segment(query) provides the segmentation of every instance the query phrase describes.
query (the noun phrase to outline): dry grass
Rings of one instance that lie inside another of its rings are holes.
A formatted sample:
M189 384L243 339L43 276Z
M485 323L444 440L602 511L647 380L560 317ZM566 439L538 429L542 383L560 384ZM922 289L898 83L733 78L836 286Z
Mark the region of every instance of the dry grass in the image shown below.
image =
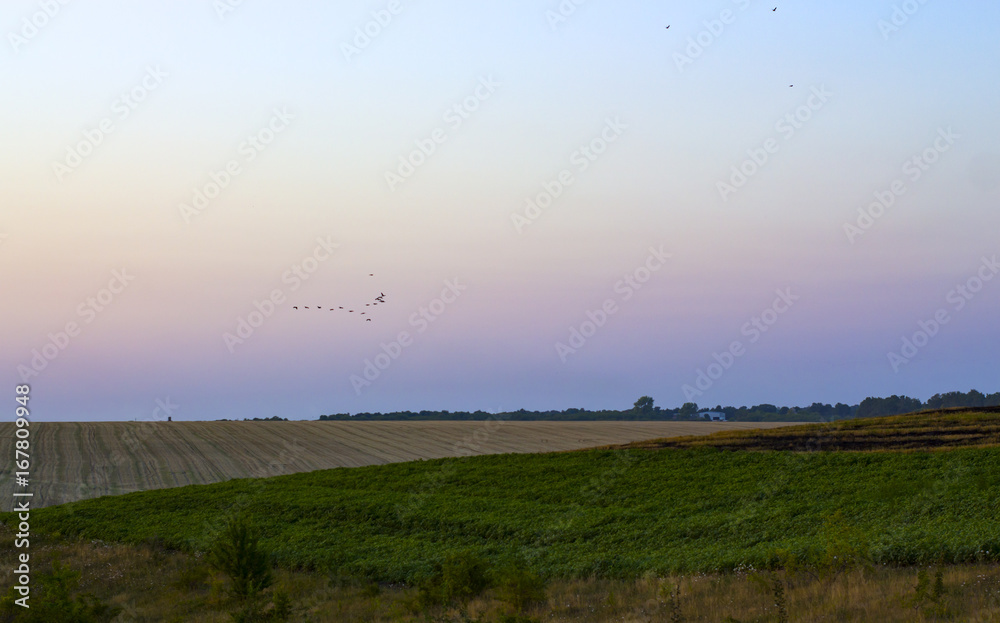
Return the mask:
M631 442L616 447L651 449L687 449L712 447L727 450L855 451L912 451L945 450L966 447L989 447L1000 446L1000 407L971 409L961 408L922 412L912 414L856 420L844 420L826 424L808 424L769 430L740 430L724 431L705 436L689 436Z
M340 467L350 467L472 454L527 453L570 450L675 435L702 435L720 431L774 427L788 424L701 422L623 422L423 421L349 422L161 422L32 423L32 487L36 507L141 490L218 482L236 478L273 476ZM0 423L0 452L13 457L14 423ZM0 497L10 498L14 485L9 476L0 480Z
M776 580L785 590L788 621L877 621L881 623L943 621L1000 622L1000 567L994 565L941 566L944 593L937 599L914 603L918 569L906 568L857 569L823 578L813 574L759 573L749 569L737 573L667 577L650 577L629 581L587 580L558 581L548 585L546 602L533 606L527 613L533 620L557 622L653 622L657 621L758 622L779 621L774 588ZM56 555L71 568L83 571L80 588L124 609L116 622L148 622L159 621L204 623L228 621L235 604L226 597L224 580L209 570L201 559L148 546L136 547L88 542L50 544L42 541L32 551L33 574L47 570ZM510 609L490 592L471 601L461 613L457 608L423 611L416 607L416 590L403 587L349 585L323 574L278 570L277 585L290 594L294 607L293 621L317 623L352 621L388 622L393 621L496 621ZM0 536L0 551L5 560L13 559L11 532L4 530ZM0 583L8 587L13 579L10 564L0 569ZM679 598L672 604L671 593L679 586Z

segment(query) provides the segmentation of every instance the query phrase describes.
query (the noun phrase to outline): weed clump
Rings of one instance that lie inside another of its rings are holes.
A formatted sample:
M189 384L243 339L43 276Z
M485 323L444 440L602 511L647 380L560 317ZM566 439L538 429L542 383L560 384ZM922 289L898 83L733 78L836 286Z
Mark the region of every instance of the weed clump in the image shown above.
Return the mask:
M513 608L516 613L521 613L532 604L544 601L546 594L546 580L540 575L530 570L523 561L510 562L496 572L494 584L497 588L497 595L499 599Z

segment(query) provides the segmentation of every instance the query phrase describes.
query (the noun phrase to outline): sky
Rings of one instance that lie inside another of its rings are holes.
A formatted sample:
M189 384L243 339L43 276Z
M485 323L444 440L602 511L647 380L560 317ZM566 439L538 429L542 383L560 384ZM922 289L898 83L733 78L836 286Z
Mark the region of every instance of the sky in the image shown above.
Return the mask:
M858 402L866 397L905 394L922 399L952 390L998 391L1000 178L999 4L846 0L838 3L678 2L575 0L296 2L185 0L162 2L11 0L2 5L0 164L0 389L30 384L32 418L43 421L280 417L315 420L320 414L407 410L624 409L646 394L663 407Z

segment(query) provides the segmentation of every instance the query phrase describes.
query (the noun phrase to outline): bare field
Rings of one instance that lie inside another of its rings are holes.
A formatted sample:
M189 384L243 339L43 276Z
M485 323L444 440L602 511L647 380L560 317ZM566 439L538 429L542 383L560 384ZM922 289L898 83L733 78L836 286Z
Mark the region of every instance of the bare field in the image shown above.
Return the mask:
M965 447L1000 447L1000 407L960 407L862 419L850 419L829 423L803 425L788 429L763 431L731 430L709 435L646 440L627 444L620 447L639 449L686 449L712 447L725 450L848 451L915 451L946 450Z
M44 422L31 424L30 490L34 492L33 507L49 506L82 499L142 490L219 482L235 478L264 477L324 469L479 454L528 453L570 450L668 437L708 434L723 431L771 428L791 425L787 423L725 422L535 422L493 421L415 421L351 422L304 421L284 422ZM14 423L1 423L2 455L13 457ZM14 487L10 471L0 479L0 497L10 500Z

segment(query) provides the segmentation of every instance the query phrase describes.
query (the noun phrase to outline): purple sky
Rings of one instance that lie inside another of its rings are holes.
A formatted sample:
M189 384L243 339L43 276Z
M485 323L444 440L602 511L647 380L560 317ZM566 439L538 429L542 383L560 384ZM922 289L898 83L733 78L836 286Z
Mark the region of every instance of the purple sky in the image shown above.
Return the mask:
M0 355L8 389L28 381L36 420L202 419L257 417L313 419L324 413L431 409L474 410L625 408L646 393L662 406L834 402L903 393L923 399L950 390L998 391L1000 170L998 5L850 1L822 7L725 0L706 3L586 2L563 16L559 2L446 2L281 3L188 0L154 6L114 2L70 3L47 16L37 2L7 1L0 15L6 36L0 184Z

